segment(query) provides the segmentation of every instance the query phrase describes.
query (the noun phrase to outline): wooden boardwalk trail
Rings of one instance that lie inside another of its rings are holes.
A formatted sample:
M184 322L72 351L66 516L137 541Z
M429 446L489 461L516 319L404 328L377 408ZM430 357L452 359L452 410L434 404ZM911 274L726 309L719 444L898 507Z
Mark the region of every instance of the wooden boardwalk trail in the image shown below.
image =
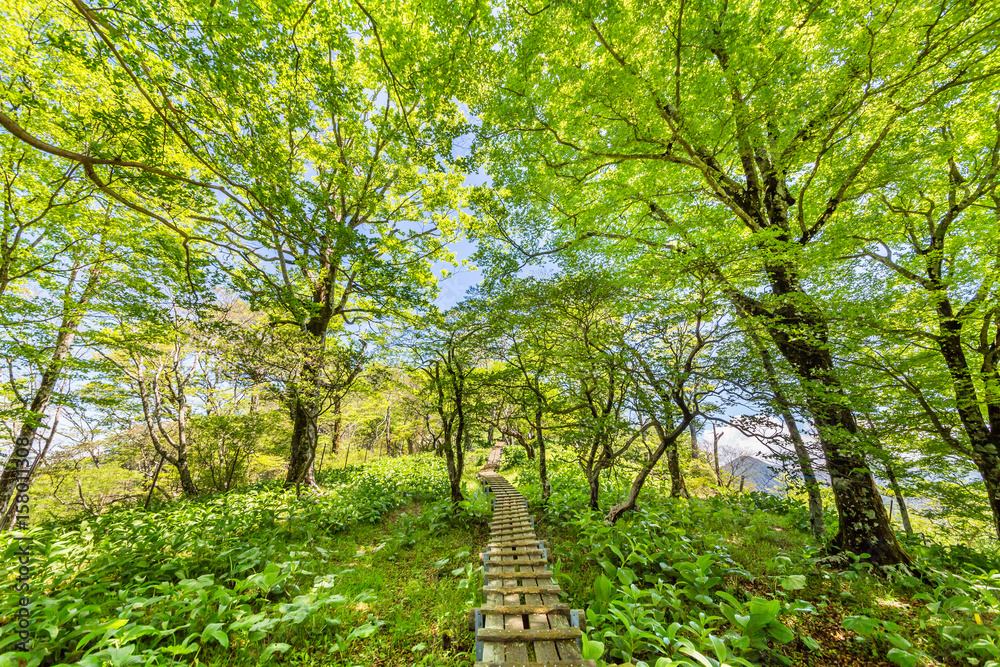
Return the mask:
M493 517L488 549L483 555L486 584L483 588L487 604L476 612L476 667L596 667L596 662L582 659L579 643L582 633L579 627L581 614L560 601L561 590L552 578L547 566L547 548L535 535L533 521L527 510L527 501L506 479L497 473L502 447L499 443L490 452L487 464L478 476L493 496Z

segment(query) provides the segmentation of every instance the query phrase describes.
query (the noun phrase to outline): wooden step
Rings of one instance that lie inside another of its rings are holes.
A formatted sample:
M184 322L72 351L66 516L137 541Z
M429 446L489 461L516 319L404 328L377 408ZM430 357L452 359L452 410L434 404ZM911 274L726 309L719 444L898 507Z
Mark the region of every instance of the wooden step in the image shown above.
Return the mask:
M501 575L506 573L496 573L491 569L495 567L520 566L548 565L547 559L531 558L517 559L495 558L488 558L485 562L491 568L490 575ZM525 573L517 573L522 575Z
M491 537L510 537L516 535L522 535L534 534L534 530L530 528L525 529L521 528L519 529L513 529L507 530L495 531L496 535L491 535Z
M477 632L476 637L477 641L503 643L573 640L580 639L583 634L579 628L567 627L566 628L522 629L480 628Z
M519 594L561 594L562 590L558 585L544 586L514 586L488 585L481 588L486 593ZM539 578L552 578L550 577L536 577ZM519 577L523 579L529 577ZM540 575L545 573L536 573Z
M506 548L522 546L531 546L538 545L541 541L539 540L523 539L506 542L491 542L487 544L491 548Z
M527 518L519 519L507 521L500 521L489 524L492 531L502 527L523 526L533 526L533 523Z
M491 613L498 614L521 615L528 614L545 614L556 613L564 615L569 615L571 610L568 604L554 604L552 605L489 605L481 607L480 610L483 614Z
M538 556L547 553L545 550L537 548L519 547L513 547L517 550L489 550L486 554L488 558L495 558L505 556ZM506 549L511 549L511 547L507 547Z

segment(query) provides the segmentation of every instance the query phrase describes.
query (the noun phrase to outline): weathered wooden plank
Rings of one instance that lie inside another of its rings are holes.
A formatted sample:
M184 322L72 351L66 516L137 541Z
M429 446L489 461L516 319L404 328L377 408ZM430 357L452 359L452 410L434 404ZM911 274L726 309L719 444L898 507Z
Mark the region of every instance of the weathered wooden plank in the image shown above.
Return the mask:
M506 662L511 663L525 662L529 659L528 652L528 646L526 642L514 642L506 645ZM524 632L524 624L523 615L512 613L504 615L505 621L505 630L515 632ZM519 601L519 594L515 593L508 593L504 595L504 606L516 606ZM513 572L513 567L503 567L505 573Z
M487 557L491 559L498 557L510 557L515 556L520 557L525 556L539 556L546 552L536 547L532 548L527 546L522 547L504 547L500 549L490 549L487 553Z
M561 660L582 660L582 654L575 638L573 639L566 639L557 641L556 645ZM575 630L582 637L582 631L577 628L571 628L569 619L559 615L548 616L550 627L554 629ZM559 596L550 594L543 594L542 599L544 604L555 604L559 603Z
M533 530L526 530L521 529L508 531L505 530L494 533L493 537L500 539L521 539L532 538L536 535Z
M544 605L539 602L536 604L519 604L485 605L480 608L480 612L487 613L510 614L542 614L559 613L565 615L570 614L570 608L568 604L548 605Z
M483 641L506 643L504 644L540 641L574 641L583 637L580 629L572 627L563 627L561 628L534 629L484 628L479 631L479 639ZM551 617L550 624L557 617Z
M547 606L541 605L542 599L541 594L525 594L525 605L535 605L548 610L528 614L529 628L534 629L547 629L551 627L548 618L548 614L557 611L556 605ZM558 652L554 641L537 641L532 644L536 660L549 662L558 660ZM537 583L537 580L530 580L526 579L525 583ZM557 607L569 607L561 604ZM563 613L560 608L559 613Z
M490 524L491 529L495 529L500 528L516 526L532 526L531 518L510 517L512 518L495 521Z
M539 544L540 540L526 539L522 539L506 542L489 542L487 546L500 548L524 546L534 546Z
M524 566L547 565L547 559L537 558L524 558L518 559L489 557L486 561L487 565L503 567L508 566Z
M503 662L505 659L505 648L503 644L499 643L484 643L483 650L483 660L490 662ZM500 629L504 627L504 618L502 614L486 614L484 621L484 628L491 628ZM495 605L503 603L504 598L502 594L494 592L487 592L487 602ZM477 640L479 640L479 635L482 631L482 628L477 633Z
M489 593L501 591L515 593L526 594L530 593L535 594L549 594L555 596L555 603L559 604L558 594L562 592L560 587L556 585L546 586L527 586L523 585L515 586L497 586L491 585L482 587L483 592Z

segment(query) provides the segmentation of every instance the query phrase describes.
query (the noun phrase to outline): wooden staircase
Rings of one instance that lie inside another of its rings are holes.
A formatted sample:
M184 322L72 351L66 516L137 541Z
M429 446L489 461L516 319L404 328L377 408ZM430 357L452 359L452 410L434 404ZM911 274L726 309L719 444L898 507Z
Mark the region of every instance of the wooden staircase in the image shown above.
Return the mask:
M560 602L561 590L552 578L547 566L547 548L535 535L533 520L527 510L527 500L497 471L503 446L498 444L491 450L487 464L477 477L492 494L493 510L490 542L483 556L486 584L483 588L487 604L475 612L476 642L476 667L596 667L595 661L583 659L580 649L581 613Z

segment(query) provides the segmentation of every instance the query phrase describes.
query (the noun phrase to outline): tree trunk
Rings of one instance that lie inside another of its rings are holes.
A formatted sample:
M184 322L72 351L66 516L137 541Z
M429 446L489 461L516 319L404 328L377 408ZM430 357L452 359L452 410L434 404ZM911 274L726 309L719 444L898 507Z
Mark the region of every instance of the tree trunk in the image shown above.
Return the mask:
M683 424L668 434L657 420L654 423L660 442L656 450L649 454L644 464L632 482L627 499L611 508L606 518L607 522L613 524L625 513L634 509L640 492L649 474L666 452L668 459L668 468L671 478L671 497L689 496L685 486L679 465L679 458L677 448L677 440L688 426Z
M821 493L818 481L813 468L811 458L803 440L796 421L790 411L786 409L781 413L790 434L807 493L810 525L812 533L817 540L825 540L826 536ZM782 395L781 400L785 400Z
M335 312L330 298L336 286L335 281L336 271L328 270L324 282L317 287L313 297L313 303L321 306L318 313L306 322L302 333L308 336L311 349L306 350L306 358L295 390L293 412L293 429L290 446L289 465L284 485L285 489L305 483L309 486L316 486L313 468L318 442L318 422L322 400L319 386L324 367L325 341L330 322Z
M676 442L671 442L666 449L668 467L668 471L671 479L671 497L681 497L688 498L690 497L685 485L679 461L679 455L676 446Z
M721 486L723 484L722 480L720 463L719 459L718 444L720 437L716 433L715 426L713 422L713 449L714 467L717 479L717 483Z
M994 533L1000 539L1000 395L995 404L987 400L987 412L993 424L988 425L983 415L979 398L961 341L962 322L954 316L950 300L939 294L937 309L939 321L938 347L951 375L958 414L969 439L972 451L972 458L984 481L988 500L992 512ZM995 349L984 350L983 376L986 382L995 382L996 369L990 365L988 359L991 352L995 354Z
M465 499L461 489L462 467L463 462L462 457L461 446L458 436L454 438L455 442L453 442L453 434L450 425L446 425L444 429L441 448L445 456L449 479L451 500L454 504Z
M331 450L334 455L339 453L342 422L341 405L341 398L338 396L334 404L334 409L336 416L334 421L331 442Z
M774 295L783 301L768 325L771 336L802 382L808 408L813 417L826 459L839 517L839 532L830 545L835 550L843 550L858 554L869 553L871 563L881 565L912 562L911 558L902 550L889 523L887 514L873 477L858 448L859 430L847 396L835 374L832 356L828 347L827 324L821 313L809 303L808 297L799 286L794 267L781 264L766 266Z
M595 511L599 511L600 478L600 470L596 471L588 471L587 475L588 479L589 493L589 507Z
M542 500L543 504L547 504L551 495L551 487L547 473L547 468L545 444L542 427L542 411L536 408L535 415L535 423L534 427L536 432L540 480L542 487Z
M385 435L386 455L387 457L392 456L391 447L391 403L387 403L386 416L386 428Z
M178 472L181 485L183 491L186 496L193 497L198 495L199 491L193 480L190 470L186 452L177 456L174 466Z
M310 486L315 486L315 480L312 470L312 465L315 454L318 436L318 420L320 409L319 400L310 395L299 395L295 401L293 430L290 448L289 466L284 485L285 489L304 483Z
M796 421L791 411L791 405L780 385L770 352L753 331L748 329L747 332L757 349L777 407L788 429L807 493L811 532L817 540L825 541L825 528L820 488L813 469L811 457L804 443Z
M885 469L890 486L893 490L896 502L900 509L901 518L904 529L907 534L913 536L913 531L911 525L907 507L899 485L893 468L890 463L886 463Z
M158 463L151 480L151 486L144 505L144 510L148 510L154 490L155 490L159 475L165 458L161 456Z
M606 521L611 524L616 523L619 518L627 512L631 511L635 508L638 497L642 487L653 467L655 465L654 456L650 456L639 471L633 481L626 499L620 503L612 507L606 517Z
M53 393L54 388L71 350L75 335L86 307L95 292L101 278L101 265L93 265L79 299L64 314L56 337L54 349L29 407L29 413L26 417L16 438L17 442L26 441L28 448L34 441ZM11 465L12 461L17 460L15 448L0 474L0 512L4 512L0 530L5 530L16 521L17 509L10 505L17 483L24 481L18 478L19 468ZM78 273L74 270L67 284L66 297L70 295Z
M699 453L697 433L695 421L693 420L689 425L691 444L692 456L692 460L697 460L699 457Z

